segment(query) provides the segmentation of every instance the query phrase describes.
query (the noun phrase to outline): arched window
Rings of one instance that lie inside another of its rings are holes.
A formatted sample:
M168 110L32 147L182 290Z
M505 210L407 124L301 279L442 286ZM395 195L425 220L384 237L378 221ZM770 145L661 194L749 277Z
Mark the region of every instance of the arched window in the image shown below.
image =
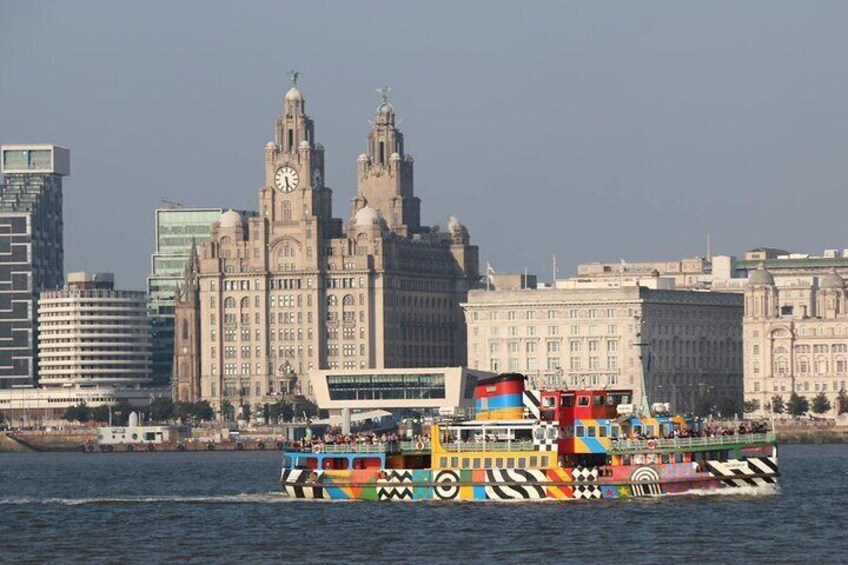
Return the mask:
M343 305L346 306L354 306L355 304L355 300L353 296L349 294L344 296L343 301Z
M783 376L788 374L788 361L784 358L777 358L774 362L774 372L778 375Z
M230 309L235 308L236 304L235 299L232 297L227 297L224 302L224 308L226 309Z
M828 374L828 362L827 358L823 357L816 357L816 374Z
M245 297L241 299L240 306L241 309L245 309L249 308L250 305L250 301L248 297Z

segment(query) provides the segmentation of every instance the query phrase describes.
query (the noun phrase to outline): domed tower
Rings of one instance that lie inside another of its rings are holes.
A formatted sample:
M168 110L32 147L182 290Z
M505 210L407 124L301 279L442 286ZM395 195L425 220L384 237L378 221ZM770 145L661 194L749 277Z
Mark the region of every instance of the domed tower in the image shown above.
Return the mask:
M845 283L843 278L838 274L834 268L826 275L819 279L819 286L816 297L817 316L826 319L834 319L845 313Z
M745 291L745 318L778 318L777 290L774 279L770 272L769 272L762 263L756 270L749 275L749 280L748 285Z
M421 231L420 220L420 200L413 194L413 162L412 157L404 153L404 136L397 127L393 107L388 101L389 88L384 88L379 91L381 95L381 103L376 112L373 123L366 140L366 152L357 159L358 185L358 196L351 201L351 218L360 209L367 204L377 210L385 220L390 230L404 237Z
M267 219L271 226L292 226L303 221L312 224L314 230L329 234L332 230L331 190L324 185L324 148L320 143L316 143L313 120L305 113L305 99L298 87L299 73L291 73L292 86L285 94L282 113L275 122L274 141L267 144L265 150L266 181L260 192L259 204L261 216Z

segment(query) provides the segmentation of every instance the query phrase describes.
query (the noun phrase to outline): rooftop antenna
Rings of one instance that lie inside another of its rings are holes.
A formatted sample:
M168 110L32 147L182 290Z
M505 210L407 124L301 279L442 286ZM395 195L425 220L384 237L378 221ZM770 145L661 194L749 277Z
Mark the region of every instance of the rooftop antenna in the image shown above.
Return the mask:
M706 259L708 262L711 261L711 247L710 234L708 231L707 236L707 244Z

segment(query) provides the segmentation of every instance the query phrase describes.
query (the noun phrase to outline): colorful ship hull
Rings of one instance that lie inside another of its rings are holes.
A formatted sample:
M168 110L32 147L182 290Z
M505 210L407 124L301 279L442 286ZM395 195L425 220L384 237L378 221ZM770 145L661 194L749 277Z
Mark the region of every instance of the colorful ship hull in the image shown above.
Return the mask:
M286 451L280 480L284 491L291 498L382 501L409 500L448 501L609 499L680 494L688 492L749 492L753 489L773 490L779 477L775 436L758 425L739 424L730 429L668 414L662 404L650 413L634 411L629 390L523 390L523 375L506 374L476 383L476 419L432 424L429 436L410 441L360 443L362 438L332 437L328 443L318 441L299 451Z
M775 447L768 456L763 449L753 449L758 454L723 461L707 460L702 464L693 462L645 465L625 465L605 468L590 467L533 469L504 468L486 469L390 469L338 470L282 469L281 482L285 493L291 498L337 500L394 501L415 500L450 501L607 499L654 496L735 489L748 493L753 488L767 492L776 486L779 474Z

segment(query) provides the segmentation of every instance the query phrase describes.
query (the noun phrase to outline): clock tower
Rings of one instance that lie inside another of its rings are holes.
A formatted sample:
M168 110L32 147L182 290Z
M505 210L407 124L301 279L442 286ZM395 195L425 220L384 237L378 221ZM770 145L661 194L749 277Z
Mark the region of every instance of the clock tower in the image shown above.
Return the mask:
M262 216L270 223L272 233L277 228L284 228L306 223L316 231L311 236L329 235L332 230L331 190L324 186L324 150L322 145L314 141L314 123L305 113L305 101L297 85L297 77L295 72L292 77L293 86L285 95L283 112L275 122L275 140L266 144L265 166L265 186L260 189L259 203Z

